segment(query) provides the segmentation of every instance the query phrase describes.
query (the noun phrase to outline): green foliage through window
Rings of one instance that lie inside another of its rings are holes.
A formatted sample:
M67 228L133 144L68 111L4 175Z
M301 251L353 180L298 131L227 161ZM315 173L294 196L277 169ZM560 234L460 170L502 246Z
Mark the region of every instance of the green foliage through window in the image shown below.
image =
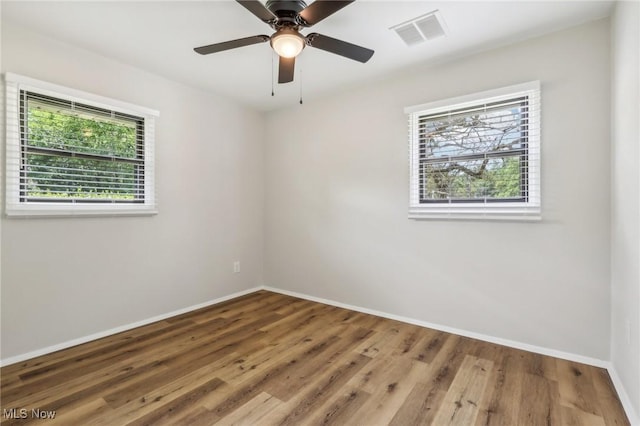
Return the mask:
M21 133L22 137L21 198L26 201L83 202L141 202L144 198L144 125L143 119L40 95L21 91Z

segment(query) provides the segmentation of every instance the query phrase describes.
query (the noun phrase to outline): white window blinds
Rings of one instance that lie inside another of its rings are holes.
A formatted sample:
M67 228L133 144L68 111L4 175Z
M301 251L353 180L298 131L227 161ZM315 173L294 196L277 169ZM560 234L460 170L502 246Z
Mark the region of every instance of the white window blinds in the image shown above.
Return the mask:
M153 213L155 209L153 145L155 112L104 98L99 98L93 95L77 96L75 91L22 77L8 74L6 91L7 105L7 214L12 215L45 214L49 215L70 214Z
M408 108L411 177L410 184L410 217L419 218L479 218L538 219L540 215L540 108L539 83L535 82L464 97Z

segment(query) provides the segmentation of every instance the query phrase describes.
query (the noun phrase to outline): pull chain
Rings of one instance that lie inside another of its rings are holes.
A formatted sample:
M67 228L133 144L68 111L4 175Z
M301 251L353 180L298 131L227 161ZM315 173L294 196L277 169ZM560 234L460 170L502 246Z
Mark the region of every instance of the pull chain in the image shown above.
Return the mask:
M273 98L274 94L274 55L272 51L271 54L271 72L272 76L271 81L271 95Z
M303 85L302 76L302 68L300 65L298 75L300 83L300 95L299 104L301 105L303 104L302 91L302 83Z

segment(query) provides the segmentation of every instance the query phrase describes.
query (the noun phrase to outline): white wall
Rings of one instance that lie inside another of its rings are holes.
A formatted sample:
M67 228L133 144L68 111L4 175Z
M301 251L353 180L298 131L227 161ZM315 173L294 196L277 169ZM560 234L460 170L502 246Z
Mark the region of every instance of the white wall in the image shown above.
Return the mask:
M263 150L262 146L263 116L229 101L172 82L152 74L22 30L2 21L2 72L9 71L159 110L156 131L156 156L159 215L151 217L134 217L43 219L2 219L2 302L1 307L3 359L197 304L262 284ZM232 261L241 260L241 274L232 274Z
M432 67L424 67L336 96L267 115L265 219L265 283L274 287L483 334L605 360L609 358L610 302L610 203L610 116L609 27L607 19L569 30ZM538 79L542 85L542 122L543 222L535 223L462 221L417 221L407 219L408 197L408 164L407 125L403 107Z
M612 362L632 402L636 415L640 415L640 172L640 25L640 4L636 2L617 2L612 18L612 214L611 222L612 236L612 303L611 356Z

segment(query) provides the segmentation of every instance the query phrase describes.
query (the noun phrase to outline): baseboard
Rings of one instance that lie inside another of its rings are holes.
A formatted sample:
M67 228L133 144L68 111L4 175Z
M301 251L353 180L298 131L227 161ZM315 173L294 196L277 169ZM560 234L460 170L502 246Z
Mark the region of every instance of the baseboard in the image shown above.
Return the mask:
M640 426L640 413L637 413L625 388L613 364L609 362L607 368L609 375L616 390L619 398L627 415L629 421L632 426Z
M308 295L301 293L265 286L265 290L300 298L351 310L416 325L488 342L550 356L571 361L590 365L602 368L607 368L611 364L607 361L566 352L502 338L469 331L397 315L375 310Z
M152 323L189 312L232 299L261 290L263 286L259 286L198 304L139 321L71 340L26 353L0 360L0 366L5 366L50 353L95 340Z

